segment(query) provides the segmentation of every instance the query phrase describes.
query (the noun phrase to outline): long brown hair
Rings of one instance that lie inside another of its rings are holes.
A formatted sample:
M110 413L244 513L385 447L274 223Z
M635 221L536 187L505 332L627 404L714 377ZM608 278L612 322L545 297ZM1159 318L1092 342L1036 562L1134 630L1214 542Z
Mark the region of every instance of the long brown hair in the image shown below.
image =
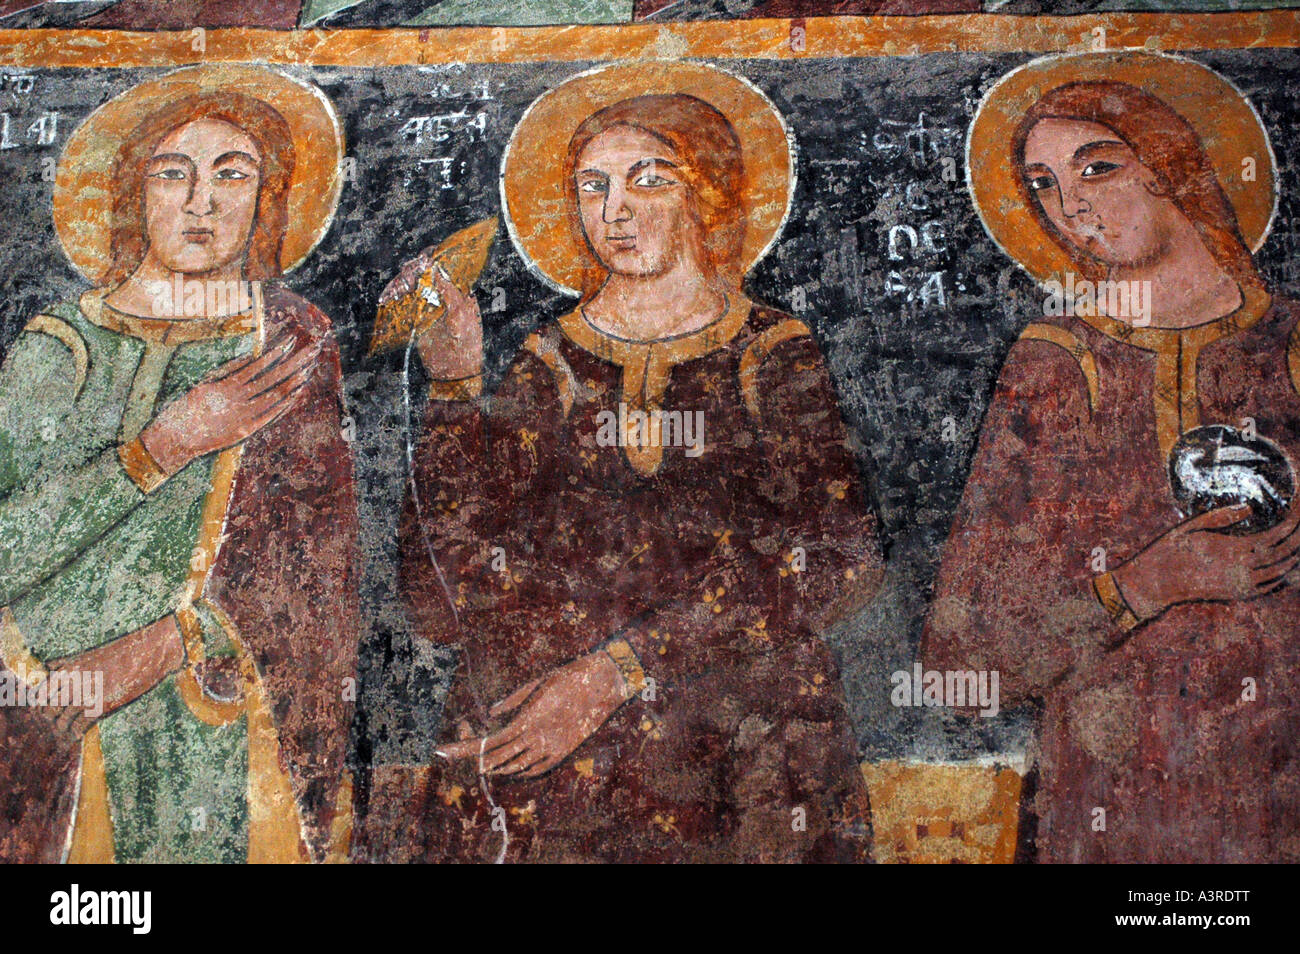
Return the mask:
M582 259L582 298L585 302L596 293L609 275L589 245L579 214L575 175L579 154L593 139L614 126L626 126L647 133L671 148L681 162L679 171L694 197L694 213L704 233L704 249L708 263L730 287L738 288L743 278L740 262L747 218L742 192L745 171L741 145L732 125L721 112L704 100L685 94L651 94L624 100L599 110L581 123L570 140L563 171L571 234Z
M1163 101L1137 87L1117 81L1082 81L1060 86L1043 95L1023 116L1011 140L1012 156L1017 171L1023 169L1026 141L1033 126L1044 118L1093 122L1109 128L1136 153L1139 160L1155 175L1160 193L1172 199L1197 229L1211 256L1243 286L1259 286L1263 284L1238 225L1236 215L1220 184L1211 161L1196 131L1186 120ZM1042 225L1086 277L1094 280L1105 277L1105 264L1066 239L1049 220L1021 174L1015 177L1022 197Z
M262 156L257 208L244 266L244 277L249 280L267 280L281 275L280 252L288 222L288 190L296 159L289 125L274 108L255 98L232 90L198 94L180 99L147 116L129 135L120 148L114 164L111 230L111 261L100 281L104 285L117 285L137 270L148 249L144 201L145 169L161 141L173 131L193 121L206 118L222 120L240 129L255 142Z

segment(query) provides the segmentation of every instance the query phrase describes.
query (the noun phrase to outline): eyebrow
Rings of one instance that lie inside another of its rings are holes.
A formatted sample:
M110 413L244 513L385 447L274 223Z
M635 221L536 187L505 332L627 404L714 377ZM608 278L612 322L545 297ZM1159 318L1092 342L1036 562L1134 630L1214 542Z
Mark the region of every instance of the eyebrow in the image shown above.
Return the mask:
M655 165L662 166L673 169L679 169L677 164L668 159L653 157L646 157L633 164L629 169L629 175L633 174L648 166ZM598 169L589 168L578 170L574 175L595 175L608 178L608 173Z
M1073 161L1079 161L1087 155L1106 147L1115 146L1122 146L1125 144L1117 140L1096 140L1085 144L1077 149L1072 157Z
M189 156L179 153L162 153L151 156L148 161L150 163L161 161L177 161L187 163L193 166L193 161Z
M213 162L213 166L217 166L229 161L237 159L242 159L255 166L260 164L258 159L246 152L239 150L231 150L217 157Z
M629 170L629 174L633 174L648 166L663 166L672 169L677 169L678 165L667 159L652 157L647 157L634 164Z

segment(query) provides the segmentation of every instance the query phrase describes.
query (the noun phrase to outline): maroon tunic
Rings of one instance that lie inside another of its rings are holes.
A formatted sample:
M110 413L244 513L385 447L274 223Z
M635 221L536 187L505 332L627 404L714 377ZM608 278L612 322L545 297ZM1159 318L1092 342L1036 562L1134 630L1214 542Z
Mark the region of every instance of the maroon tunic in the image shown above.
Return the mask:
M1166 460L1173 441L1192 426L1254 422L1258 433L1278 443L1294 463L1300 460L1300 400L1295 387L1297 306L1253 291L1237 314L1183 332L1128 328L1107 319L1053 318L1032 326L1010 352L986 418L973 467L945 552L923 650L928 668L999 670L1003 707L1031 698L1041 702L1037 847L1042 860L1058 862L1223 862L1300 860L1300 705L1300 590L1293 585L1252 601L1181 604L1136 627L1098 597L1099 550L1112 570L1181 520L1170 486ZM1098 808L1105 809L1105 830L1094 830ZM1244 680L1254 680L1258 696L1250 702Z
M629 641L654 685L653 698L634 697L556 768L537 780L493 776L484 787L472 765L378 773L361 852L371 858L494 860L505 840L490 824L493 803L505 811L509 861L860 860L868 855L869 811L835 665L815 630L866 601L879 583L877 537L821 356L802 322L745 302L703 330L654 345L621 341L596 331L577 311L534 334L513 364L485 414L473 401L431 400L415 463L418 500L410 504L404 531L404 582L422 633L434 640L460 643L464 657L445 708L445 738L452 739L462 719L477 733L487 727L486 708L525 683L617 638ZM658 461L599 439L603 423L620 405L703 412L703 453L665 446ZM407 806L424 813L423 825L405 817Z

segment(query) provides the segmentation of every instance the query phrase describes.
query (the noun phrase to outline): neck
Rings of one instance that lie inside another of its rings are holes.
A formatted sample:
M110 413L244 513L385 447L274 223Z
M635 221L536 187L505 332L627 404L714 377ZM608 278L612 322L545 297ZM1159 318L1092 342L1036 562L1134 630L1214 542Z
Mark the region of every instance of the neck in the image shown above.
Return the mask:
M1171 229L1161 254L1153 262L1132 266L1112 268L1107 277L1112 281L1143 282L1148 290L1151 327L1170 329L1189 328L1208 323L1235 311L1243 302L1242 291L1233 275L1212 256L1194 225L1180 215ZM1115 316L1128 323L1133 323L1133 317Z
M237 260L212 270L189 273L175 271L161 264L150 251L130 277L105 297L105 302L114 309L134 316L176 320L222 317L248 310L251 305L243 278L243 259ZM201 287L194 287L195 282L201 283Z
M720 281L707 275L700 269L683 262L664 274L652 276L632 276L612 273L598 292L583 309L587 319L600 330L631 340L656 340L689 333L706 326L720 317L727 299Z

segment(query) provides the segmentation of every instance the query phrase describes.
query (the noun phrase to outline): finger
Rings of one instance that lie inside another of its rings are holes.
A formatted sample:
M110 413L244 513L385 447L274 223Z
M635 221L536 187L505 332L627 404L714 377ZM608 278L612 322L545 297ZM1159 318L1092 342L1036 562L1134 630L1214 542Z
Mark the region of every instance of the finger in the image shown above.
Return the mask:
M447 761L454 761L472 757L477 758L482 744L482 739L470 737L457 742L444 745L435 751L435 755Z
M510 775L518 773L536 764L545 758L544 754L525 748L515 757L508 761L487 770L488 775Z
M322 347L318 344L302 350L263 371L247 382L244 386L250 393L257 394L263 393L273 388L301 369L308 368L314 369Z
M516 751L529 743L529 739L533 734L531 727L517 717L500 730L485 739L483 750L484 765L491 764L499 764L504 750L514 748Z
M1248 505L1242 504L1232 506L1216 508L1188 521L1187 528L1190 532L1207 531L1221 529L1239 522L1249 516L1253 509Z
M417 284L420 274L428 268L430 260L431 250L427 249L417 256L403 264L394 278L386 287L380 298L380 304L384 304L394 299L402 297L410 293Z
M55 721L58 731L63 735L75 739L84 733L86 727L82 726L83 720L81 710L70 706L62 709L56 714Z
M439 293L451 312L458 314L464 314L472 300L472 296L455 285L441 265L436 265L433 270L433 279Z
M540 677L532 680L492 706L489 711L490 715L494 717L503 715L518 708L530 697L541 681Z
M1262 568L1252 571L1252 580L1257 588L1267 586L1284 578L1300 563L1300 556L1294 556L1289 559L1265 568Z
M300 386L286 396L277 398L273 395L261 398L255 403L248 406L247 416L242 420L234 438L235 442L244 440L272 424L286 413L298 406L301 396L306 390Z
M404 267L385 287L380 296L378 304L382 306L390 303L409 294L413 289L418 272L410 271Z
M510 743L491 751L485 751L480 762L480 771L490 774L496 774L498 769L512 762L529 751L531 737L522 737Z
M245 355L232 359L218 366L207 373L202 380L211 381L234 378L250 364L259 359L260 355L252 352Z
M475 737L474 731L471 725L466 720L461 720L458 725L457 730L457 737L461 740L469 739Z
M522 771L518 773L521 778L533 778L538 777L550 771L563 760L561 757L551 756L546 756L533 763Z
M1292 509L1278 526L1258 535L1258 546L1279 549L1289 546L1297 537L1296 531L1300 526L1300 505Z
M309 367L299 369L278 383L257 394L251 396L244 402L248 407L259 408L274 406L282 401L294 398L297 394L311 379L314 373L314 368Z
M1280 550L1266 550L1262 553L1257 552L1255 555L1256 559L1251 570L1262 572L1289 562L1300 554L1300 537L1296 537L1290 546Z
M1283 577L1273 583L1260 589L1257 595L1267 595L1277 591L1287 586L1290 581L1285 577Z
M218 367L216 379L234 385L242 385L290 354L294 344L293 336L286 334L276 338L260 355L248 355Z

